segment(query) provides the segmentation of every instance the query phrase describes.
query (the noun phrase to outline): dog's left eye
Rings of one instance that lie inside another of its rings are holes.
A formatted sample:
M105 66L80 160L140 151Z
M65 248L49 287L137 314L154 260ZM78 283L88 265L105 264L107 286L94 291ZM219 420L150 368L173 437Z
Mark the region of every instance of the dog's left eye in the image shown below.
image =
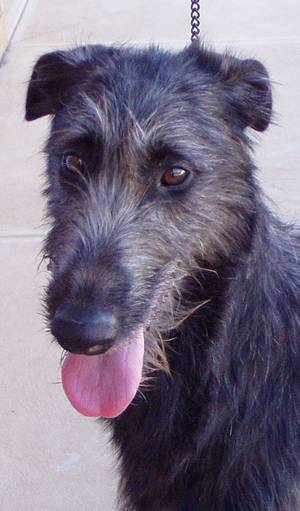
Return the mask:
M63 156L63 167L72 172L77 173L82 173L85 169L85 164L82 158L76 154L72 153L68 153Z
M187 179L190 174L190 171L179 167L174 167L165 171L163 175L161 180L161 184L164 186L176 186L182 184Z

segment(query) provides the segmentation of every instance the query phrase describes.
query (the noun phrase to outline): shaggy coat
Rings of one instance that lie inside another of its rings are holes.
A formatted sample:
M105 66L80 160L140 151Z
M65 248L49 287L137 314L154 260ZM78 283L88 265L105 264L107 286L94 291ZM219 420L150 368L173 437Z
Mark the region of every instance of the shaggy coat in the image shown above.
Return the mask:
M143 50L95 45L44 55L37 61L29 86L26 107L27 121L50 114L53 118L47 146L47 190L50 230L45 245L45 256L51 259L51 277L46 298L47 315L50 327L56 312L66 300L73 303L109 304L117 311L120 339L139 324L144 323L146 347L143 382L131 405L118 417L108 421L119 457L121 474L121 510L128 511L295 511L300 508L299 488L300 478L300 240L297 228L283 224L269 211L255 177L249 129L264 131L270 122L272 102L270 85L266 69L258 62L215 53L195 44L176 54L151 47ZM164 187L162 177L167 168L188 169L188 178L178 187ZM64 154L71 151L80 154L85 164L85 172L73 174L64 165Z

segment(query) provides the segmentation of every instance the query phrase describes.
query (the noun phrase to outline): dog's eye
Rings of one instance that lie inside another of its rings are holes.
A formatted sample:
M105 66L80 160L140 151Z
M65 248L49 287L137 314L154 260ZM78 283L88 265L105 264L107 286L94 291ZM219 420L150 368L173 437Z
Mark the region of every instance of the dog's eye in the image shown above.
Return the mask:
M187 170L179 167L175 167L168 169L163 175L161 181L162 186L174 186L182 184L188 177L190 175L190 171Z
M85 165L83 160L77 155L73 153L68 153L63 156L63 167L72 172L77 173L82 173L85 169Z

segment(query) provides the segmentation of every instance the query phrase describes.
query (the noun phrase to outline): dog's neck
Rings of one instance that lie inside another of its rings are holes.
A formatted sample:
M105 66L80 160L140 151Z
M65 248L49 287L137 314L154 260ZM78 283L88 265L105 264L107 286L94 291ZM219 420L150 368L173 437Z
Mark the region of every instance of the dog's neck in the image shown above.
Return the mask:
M276 308L282 306L279 302L279 291L273 296L278 296L277 302L270 302L270 293L274 290L284 288L285 272L293 271L297 264L296 257L291 244L289 248L286 238L282 233L282 227L267 209L258 203L256 218L252 227L249 239L248 250L243 252L214 271L199 271L197 278L202 286L192 283L195 303L203 303L196 312L184 321L176 332L177 339L174 345L170 350L171 364L175 366L176 371L196 370L195 376L202 380L207 378L205 369L207 356L218 358L217 353L224 349L230 349L234 352L241 351L240 361L244 360L245 365L250 357L259 358L260 347L265 344L265 354L270 348L265 331L269 329L264 324L267 318L276 323ZM252 323L261 326L255 333L253 330ZM219 368L220 374L225 372L226 368ZM235 299L238 294L240 299ZM257 317L261 318L258 322Z

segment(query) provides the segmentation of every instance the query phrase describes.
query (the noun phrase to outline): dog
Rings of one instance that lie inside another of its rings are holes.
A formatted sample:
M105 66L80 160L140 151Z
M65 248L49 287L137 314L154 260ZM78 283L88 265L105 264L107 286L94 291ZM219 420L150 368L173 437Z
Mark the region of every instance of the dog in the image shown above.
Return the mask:
M102 418L109 424L121 464L120 507L123 511L295 511L300 508L300 261L300 237L297 227L285 225L269 210L255 175L256 171L251 155L251 129L261 132L267 128L272 118L272 94L268 72L260 62L214 52L195 42L176 54L151 45L143 49L89 45L42 55L34 66L26 98L26 119L30 121L46 115L52 115L50 134L44 150L47 156L47 196L50 227L44 246L44 256L50 260L50 279L45 298L48 323L55 339L68 353L62 365L63 388L74 407L83 414Z

